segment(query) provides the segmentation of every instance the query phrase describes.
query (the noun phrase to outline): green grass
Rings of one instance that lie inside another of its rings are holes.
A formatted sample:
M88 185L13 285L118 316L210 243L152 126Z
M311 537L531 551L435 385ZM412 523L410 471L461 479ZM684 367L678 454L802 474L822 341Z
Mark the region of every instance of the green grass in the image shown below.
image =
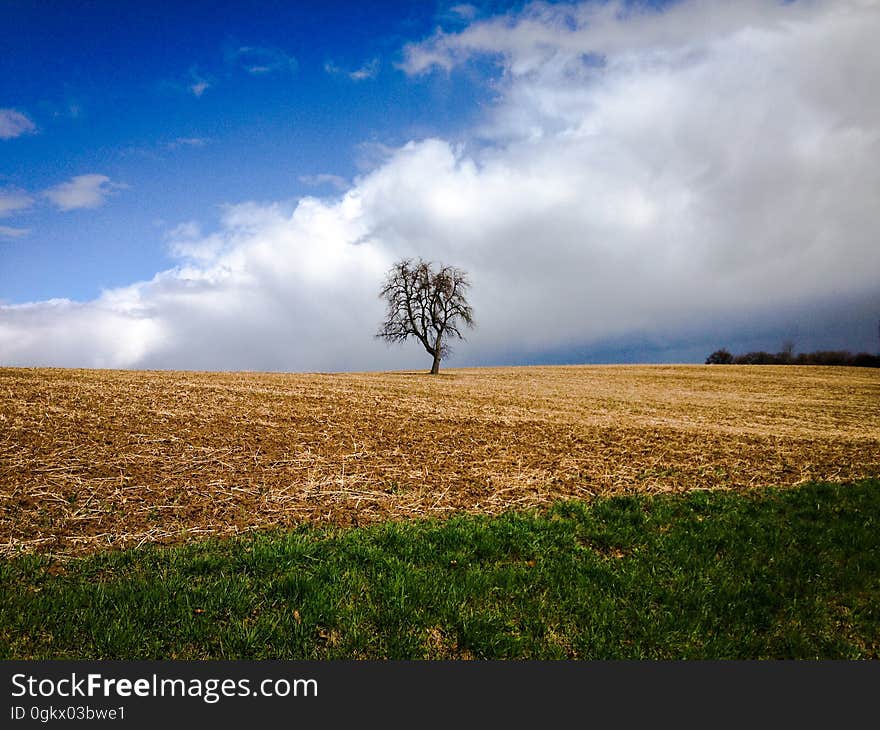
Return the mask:
M150 547L102 554L53 566L45 557L25 556L0 563L0 658L280 658L303 659L368 658L878 658L880 645L880 479L845 485L813 484L786 490L766 489L751 493L695 492L682 496L635 496L559 504L544 512L510 513L499 517L459 516L444 522L415 521L344 530L305 528L167 548Z

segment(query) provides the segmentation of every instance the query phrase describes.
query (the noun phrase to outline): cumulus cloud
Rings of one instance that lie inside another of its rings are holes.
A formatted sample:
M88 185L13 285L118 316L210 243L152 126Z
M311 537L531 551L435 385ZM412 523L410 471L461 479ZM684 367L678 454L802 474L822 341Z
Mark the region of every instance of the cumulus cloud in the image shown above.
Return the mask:
M350 198L331 207L315 199L304 199L292 213L275 205L241 204L225 209L218 233L202 237L199 227L189 223L172 232L177 243L203 244L203 250L180 251L185 259L178 268L157 275L153 280L105 292L99 299L85 304L62 300L4 307L0 319L0 349L5 363L30 362L116 367L140 366L251 369L356 369L363 361L363 349L349 335L354 328L369 343L380 310L373 290L388 261L376 247L353 245L365 234L357 201Z
M36 126L32 120L24 114L14 109L8 108L4 108L0 110L0 139L10 139L36 132Z
M117 190L126 187L125 185L111 182L109 177L99 174L86 174L73 177L70 181L58 185L45 191L44 194L60 211L64 212L79 209L87 209L100 207L105 202L107 197Z
M218 253L225 248L225 242L221 236L215 234L207 236L203 235L201 225L196 221L187 221L178 224L166 233L166 238L169 254L174 257L192 262L208 263L217 258Z
M425 138L391 151L339 196L303 198L297 205L246 203L226 207L212 232L188 222L169 233L169 243L180 264L150 280L106 292L93 302L55 301L0 307L0 355L5 364L103 365L117 367L328 370L423 366L424 355L415 345L392 351L372 338L383 312L376 293L386 267L401 256L419 256L461 266L471 273L478 328L458 349L456 363L487 363L646 338L682 342L714 332L743 342L785 316L799 322L802 343L828 302L847 300L846 317L880 304L877 193L880 187L880 98L874 93L880 58L873 50L880 22L873 4L855 1L784 3L751 1L739 3L683 1L662 12L617 4L533 5L516 14L473 22L456 34L439 33L405 50L404 68L413 75L454 68L486 53L499 63L492 110L475 138L464 144ZM852 330L851 318L836 328Z
M553 73L563 65L586 55L608 57L621 62L669 60L668 53L688 53L743 32L781 30L786 23L828 19L832 2L798 2L796 9L772 0L740 0L736 2L683 0L668 8L657 8L647 4L627 3L618 0L601 3L588 2L555 4L534 1L519 12L497 16L470 24L462 30L450 33L438 28L428 40L409 43L404 47L403 68L409 73L422 73L435 68L450 69L477 55L486 54L495 55L507 73L516 76L542 71ZM865 18L876 10L874 0L843 0L844 12L857 12Z

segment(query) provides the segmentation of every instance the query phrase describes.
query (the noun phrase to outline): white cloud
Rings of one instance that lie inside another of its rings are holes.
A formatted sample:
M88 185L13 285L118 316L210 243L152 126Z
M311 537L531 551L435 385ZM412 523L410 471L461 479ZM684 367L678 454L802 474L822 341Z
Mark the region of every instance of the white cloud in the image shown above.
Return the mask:
M196 66L192 66L189 70L189 81L187 84L188 91L193 94L196 98L200 98L205 92L214 85L212 80L202 75L198 70Z
M356 152L354 159L357 167L361 172L367 172L380 166L392 158L397 150L395 147L376 141L367 141L356 144L355 148Z
M361 81L377 77L380 67L380 61L377 57L363 64L360 68L350 71L328 60L324 66L325 71L332 75L344 76L353 81Z
M225 242L221 236L217 235L203 236L200 224L196 221L187 221L179 224L166 233L165 237L168 244L168 250L171 255L180 259L200 263L208 263L215 259L225 247Z
M241 46L227 53L227 63L240 67L250 74L256 76L266 75L277 72L286 72L293 73L297 68L297 62L295 58L279 48L270 46Z
M471 20L475 18L478 13L478 9L473 5L464 3L453 6L449 8L449 12L465 20Z
M247 203L225 207L216 230L207 233L190 221L168 234L180 266L83 304L46 302L0 308L0 358L6 364L325 370L425 366L417 346L389 349L372 338L383 312L376 294L385 269L400 256L422 256L463 267L471 273L478 330L458 350L457 363L502 361L512 352L540 353L652 333L661 338L704 332L748 320L757 329L781 312L802 312L804 330L823 303L843 296L878 301L880 152L880 56L873 52L880 20L872 4L840 1L783 4L756 2L681 2L663 13L624 11L622 5L530 6L519 15L473 23L456 35L438 35L407 49L406 68L414 74L464 63L476 53L496 55L502 72L492 88L497 100L480 131L481 144L426 139L390 151L340 196L302 199L293 210L279 204Z
M375 58L366 63L358 69L350 73L348 78L357 81L375 78L378 73L380 66L380 62L378 58Z
M6 361L14 363L19 360L18 353L28 353L27 358L35 365L49 365L53 363L85 363L93 367L123 367L137 361L162 341L163 334L160 323L125 308L125 303L111 298L101 299L85 305L64 299L55 299L33 304L2 306L4 317L0 321L0 351ZM52 342L51 347L46 347L46 342ZM90 353L86 348L94 348Z
M349 187L349 182L344 178L335 174L319 173L321 174L299 176L298 180L306 185L317 187L326 185L330 185L338 190L343 190Z
M15 238L23 237L29 234L31 230L27 229L0 225L0 237Z
M196 240L202 237L201 228L197 221L187 221L179 224L172 229L167 234L167 238L174 240Z
M26 193L16 190L0 190L0 218L8 216L16 212L30 208L33 203L33 198Z
M409 73L423 73L435 67L448 70L476 55L495 55L508 74L519 76L538 71L557 72L567 63L582 59L584 54L605 55L624 63L635 61L661 64L670 60L669 53L685 55L700 48L705 49L717 41L725 42L738 33L783 31L790 22L828 21L828 16L836 12L830 0L815 0L799 3L794 8L773 0L704 0L683 0L664 10L612 0L603 3L590 2L555 4L536 2L527 5L521 12L492 17L469 25L461 31L450 33L439 29L426 41L409 43L405 46L403 68ZM876 0L841 0L839 5L844 13L851 11L866 17L876 11Z
M4 108L0 110L0 139L10 139L36 132L36 126L32 120L24 114L14 109L8 108Z
M113 192L119 189L127 187L123 184L111 182L110 178L104 175L96 174L74 176L71 180L44 191L44 195L63 212L78 209L88 209L100 207Z
M205 146L211 141L207 138L201 137L179 137L162 145L167 150L175 150L183 147L196 148L200 148Z

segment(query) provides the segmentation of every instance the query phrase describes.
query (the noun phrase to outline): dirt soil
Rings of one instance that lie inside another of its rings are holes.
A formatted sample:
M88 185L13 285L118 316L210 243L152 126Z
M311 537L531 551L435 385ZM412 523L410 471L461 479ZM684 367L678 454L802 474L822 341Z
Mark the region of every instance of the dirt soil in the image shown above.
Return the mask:
M573 497L588 499L600 494L790 485L814 479L841 481L880 474L880 373L877 369L776 366L576 366L448 370L435 377L409 372L353 374L273 374L117 371L53 369L0 369L0 553L41 552L70 555L153 542L177 542L208 535L229 535L252 529L313 523L360 525L380 520L446 515L456 511L492 513Z

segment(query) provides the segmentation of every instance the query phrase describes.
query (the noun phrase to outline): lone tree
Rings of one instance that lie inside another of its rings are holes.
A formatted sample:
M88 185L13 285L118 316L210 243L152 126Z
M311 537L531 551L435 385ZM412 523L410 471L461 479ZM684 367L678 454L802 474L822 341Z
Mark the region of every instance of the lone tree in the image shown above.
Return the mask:
M470 283L464 271L454 267L441 265L436 270L432 263L421 260L404 259L394 264L388 273L379 295L387 304L386 316L376 337L391 343L403 342L411 337L417 338L433 360L430 374L438 374L441 359L451 351L447 340L453 337L464 339L460 329L462 325L474 328L473 311L466 298Z

